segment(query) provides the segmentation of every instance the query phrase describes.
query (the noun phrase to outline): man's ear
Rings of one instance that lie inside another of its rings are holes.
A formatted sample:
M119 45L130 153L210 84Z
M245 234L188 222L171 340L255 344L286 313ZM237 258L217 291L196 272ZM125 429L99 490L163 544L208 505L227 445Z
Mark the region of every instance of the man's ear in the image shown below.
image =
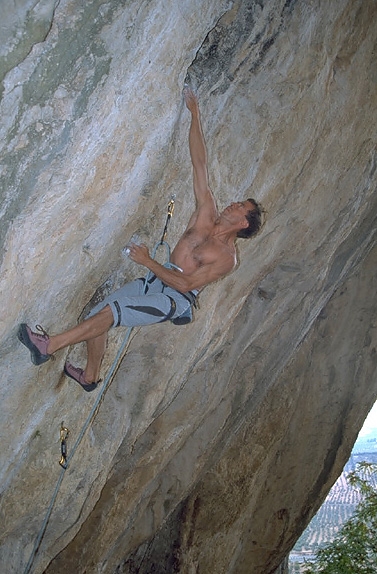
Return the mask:
M242 228L247 228L249 225L248 219L247 221L244 217L242 224Z

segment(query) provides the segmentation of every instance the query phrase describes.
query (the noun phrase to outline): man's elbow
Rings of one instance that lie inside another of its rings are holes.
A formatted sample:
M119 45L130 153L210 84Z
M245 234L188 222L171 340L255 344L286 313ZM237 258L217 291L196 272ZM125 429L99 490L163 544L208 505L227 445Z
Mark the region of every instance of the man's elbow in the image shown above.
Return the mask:
M196 283L189 277L181 276L177 282L177 286L175 287L178 291L183 293L191 291L194 289L198 288Z

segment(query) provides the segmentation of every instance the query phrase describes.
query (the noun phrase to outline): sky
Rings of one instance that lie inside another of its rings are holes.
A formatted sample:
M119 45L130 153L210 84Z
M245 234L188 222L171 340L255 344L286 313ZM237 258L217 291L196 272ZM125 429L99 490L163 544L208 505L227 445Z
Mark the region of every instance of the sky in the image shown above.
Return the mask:
M372 430L377 428L377 402L376 402L369 413L360 432L359 436L363 436L367 434Z

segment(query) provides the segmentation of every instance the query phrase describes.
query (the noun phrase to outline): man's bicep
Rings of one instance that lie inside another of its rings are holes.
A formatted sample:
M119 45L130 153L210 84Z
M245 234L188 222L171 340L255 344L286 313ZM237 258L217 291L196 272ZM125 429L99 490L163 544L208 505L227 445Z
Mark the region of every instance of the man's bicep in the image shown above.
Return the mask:
M209 186L207 170L205 164L200 166L193 169L193 182L194 192L197 204L199 208L205 204L211 204L215 207L215 201L211 190Z
M194 289L201 288L224 277L232 271L235 267L235 263L233 259L228 259L220 262L216 261L210 264L205 265L196 270L192 275L188 277L190 283L190 287L188 290Z

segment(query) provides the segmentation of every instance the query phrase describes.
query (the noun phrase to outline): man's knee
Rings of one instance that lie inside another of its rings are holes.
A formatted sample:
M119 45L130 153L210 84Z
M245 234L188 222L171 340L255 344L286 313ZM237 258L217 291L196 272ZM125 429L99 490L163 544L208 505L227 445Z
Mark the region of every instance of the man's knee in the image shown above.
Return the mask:
M107 327L109 330L114 324L114 319L113 312L110 305L108 304L100 310L95 316L101 318L101 319Z

